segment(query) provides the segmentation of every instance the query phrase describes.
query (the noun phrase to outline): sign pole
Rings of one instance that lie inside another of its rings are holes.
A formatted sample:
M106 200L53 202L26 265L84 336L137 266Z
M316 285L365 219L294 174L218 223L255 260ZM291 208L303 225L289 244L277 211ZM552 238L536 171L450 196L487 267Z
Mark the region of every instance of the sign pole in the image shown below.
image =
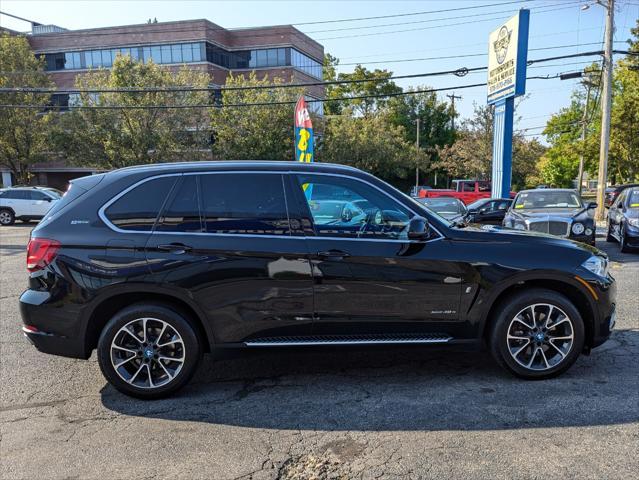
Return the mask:
M508 198L510 193L512 174L512 139L514 119L514 97L509 97L495 103L493 131L493 153L492 176L492 185L491 196L494 198Z

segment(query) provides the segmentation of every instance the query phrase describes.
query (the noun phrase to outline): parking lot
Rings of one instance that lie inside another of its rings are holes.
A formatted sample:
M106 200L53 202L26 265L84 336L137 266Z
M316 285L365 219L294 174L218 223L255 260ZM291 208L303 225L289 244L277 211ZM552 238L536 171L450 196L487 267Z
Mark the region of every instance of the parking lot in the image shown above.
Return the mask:
M25 249L31 225L18 224L0 229L0 477L4 479L41 478L209 478L213 479L256 478L631 478L639 469L639 254L619 254L617 244L606 244L600 236L597 245L609 253L619 288L617 328L610 340L587 357L583 355L569 372L555 380L528 382L515 379L498 368L487 353L436 351L425 347L256 351L205 359L195 379L177 397L149 403L125 397L105 383L94 356L88 362L40 354L21 336L18 297L26 285Z

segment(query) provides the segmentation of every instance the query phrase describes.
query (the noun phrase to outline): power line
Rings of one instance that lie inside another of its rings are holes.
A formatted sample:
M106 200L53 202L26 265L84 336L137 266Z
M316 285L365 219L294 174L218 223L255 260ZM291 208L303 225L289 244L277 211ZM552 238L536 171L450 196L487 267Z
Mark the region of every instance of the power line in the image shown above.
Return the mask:
M469 21L438 25L427 27L422 27L406 29L402 29L383 32L377 32L351 35L347 35L330 37L318 38L318 41L334 40L339 39L354 38L375 36L382 35L407 32L428 30L469 24L475 24L475 23L508 19L510 16L501 16L503 17L498 17L474 20ZM568 6L537 11L536 13L543 13L574 8L578 3L572 3Z
M476 72L486 70L486 66L468 68L464 67L453 70L440 71L366 79L344 80L274 84L250 86L212 87L191 87L187 86L169 87L125 87L106 89L55 89L35 87L8 87L0 88L0 93L31 93L54 94L87 93L156 93L179 92L203 92L220 90L224 91L299 88L309 86L321 86L341 84L350 84L380 82L390 80L427 77L453 74L459 77ZM528 60L528 66L549 61L571 58L601 55L603 51L591 51L587 52ZM622 50L614 50L614 53L621 54L639 55L638 53Z
M421 61L440 60L459 58L466 58L483 56L487 56L489 52L483 52L481 53L476 53L456 55L429 57L419 58L388 60L384 60L365 62L354 62L339 64L341 66L347 66L371 64L375 64L382 63L386 64L391 63L400 63ZM600 45L601 42L588 42L590 43L563 45L562 46L544 47L528 49L530 51L538 51L586 46L593 45ZM618 41L617 43L627 43L624 41Z
M379 28L402 25L406 25L427 23L466 18L473 18L490 15L511 13L513 9L504 10L482 13L475 13L467 15L420 20L396 23L369 25L348 27L324 30L305 31L304 34L325 33L341 31L360 30L364 29ZM537 7L531 7L531 10L538 8L544 8L562 5L566 5L565 1L562 2L544 5L541 5ZM580 3L577 1L572 1L573 4Z

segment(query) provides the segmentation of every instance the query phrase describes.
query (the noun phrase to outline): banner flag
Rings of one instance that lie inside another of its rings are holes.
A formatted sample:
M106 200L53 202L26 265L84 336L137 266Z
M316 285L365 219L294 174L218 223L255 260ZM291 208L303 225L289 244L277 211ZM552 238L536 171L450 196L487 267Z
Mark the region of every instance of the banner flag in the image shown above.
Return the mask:
M295 140L295 157L298 162L310 163L314 161L313 140L313 129L311 120L304 97L301 95L296 104L294 114ZM310 199L312 192L308 184L303 186L306 196Z

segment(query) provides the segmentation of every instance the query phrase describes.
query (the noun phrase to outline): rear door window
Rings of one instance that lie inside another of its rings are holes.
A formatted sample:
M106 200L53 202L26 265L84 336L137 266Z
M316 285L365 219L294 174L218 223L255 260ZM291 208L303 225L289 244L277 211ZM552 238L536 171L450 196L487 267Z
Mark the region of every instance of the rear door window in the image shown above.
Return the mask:
M163 205L169 194L173 185L178 177L174 176L157 178L147 181L135 187L119 198L106 209L104 213L108 220L115 226L123 230L146 231L151 230Z
M200 175L202 213L205 224L205 231L209 233L265 235L289 235L289 223L282 178L282 174L260 173L215 173Z
M163 212L155 230L161 232L201 232L202 228L200 212L197 177L194 175L185 175L176 186Z

